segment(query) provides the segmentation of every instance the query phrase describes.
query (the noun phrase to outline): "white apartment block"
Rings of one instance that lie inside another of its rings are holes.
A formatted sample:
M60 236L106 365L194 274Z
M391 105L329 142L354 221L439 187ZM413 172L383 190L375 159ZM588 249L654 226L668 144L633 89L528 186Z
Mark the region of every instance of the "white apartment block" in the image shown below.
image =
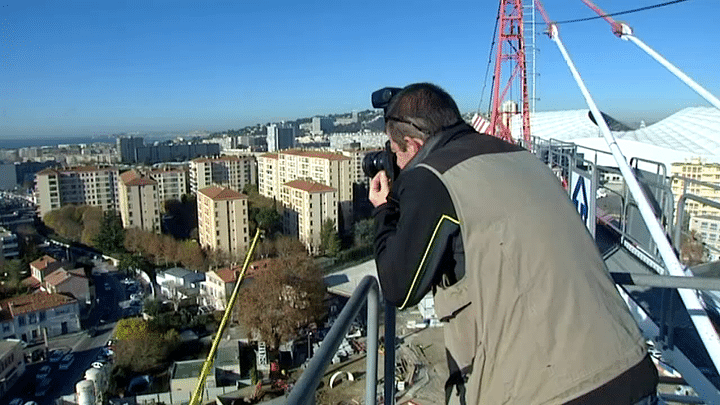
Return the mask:
M189 186L189 170L186 167L180 168L153 170L149 171L148 174L151 178L157 182L158 190L158 196L161 208L164 209L164 202L168 200L181 200L182 196L189 193L188 184Z
M199 190L197 195L198 217L198 230L201 247L222 251L234 255L244 255L249 245L248 236L249 232L247 196L229 188L211 186Z
M197 194L198 190L214 185L231 188L236 191L242 191L247 184L256 184L257 172L254 155L245 155L243 156L223 156L216 158L201 158L195 159L190 162L190 184L191 192Z
M124 228L139 228L147 231L160 233L160 211L157 182L149 178L143 177L135 170L130 170L120 175L119 190L118 196L119 202L120 214Z
M23 343L16 339L4 339L0 341L0 397L5 396L10 389L21 379L26 369Z
M699 215L691 217L689 224L689 229L692 231L696 231L702 238L702 240L709 249L709 256L710 261L716 261L720 256L720 216Z
M323 223L328 219L334 220L336 232L338 228L338 220L337 209L338 205L336 189L316 182L301 180L296 180L283 184L281 191L281 200L285 208L283 218L283 227L286 234L297 236L300 241L304 243L312 255L319 252L321 228Z
M365 157L369 152L376 153L380 150L378 149L346 149L339 151L350 159L350 174L352 183L362 183L369 184L370 179L365 174L362 168L362 164Z
M320 151L298 150L288 150L275 153L269 153L262 155L258 158L258 188L261 195L271 198L281 199L281 186L291 181L300 179L316 182L334 188L337 193L337 199L346 227L350 227L353 216L352 208L353 198L353 183L356 176L353 167L351 158L339 153Z
M104 210L117 209L116 201L119 173L118 169L113 167L105 167L85 166L76 168L62 169L46 169L36 173L35 190L35 199L38 205L38 212L41 217L51 210L57 209L66 204L91 205L100 207Z
M720 164L716 163L705 163L699 158L695 158L685 162L673 163L671 167L671 175L683 177L714 184L720 186ZM684 192L720 202L720 190L690 182L687 182L687 188L685 188L685 183L682 179L674 178L672 184L672 191L675 198L676 205ZM705 215L720 216L720 210L710 206L691 200L686 200L685 207L685 213L692 216L701 215Z

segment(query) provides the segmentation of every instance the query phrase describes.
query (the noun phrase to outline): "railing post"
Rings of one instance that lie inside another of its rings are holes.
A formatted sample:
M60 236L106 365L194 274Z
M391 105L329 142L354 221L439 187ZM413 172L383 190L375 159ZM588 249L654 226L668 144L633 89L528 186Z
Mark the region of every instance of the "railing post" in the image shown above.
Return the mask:
M384 324L385 330L384 334L385 344L385 348L384 387L384 405L395 405L395 399L395 349L396 325L396 308L385 300L384 313Z
M366 350L366 397L365 404L377 404L378 366L378 346L379 302L380 298L378 288L371 288L368 294L367 303L367 327Z

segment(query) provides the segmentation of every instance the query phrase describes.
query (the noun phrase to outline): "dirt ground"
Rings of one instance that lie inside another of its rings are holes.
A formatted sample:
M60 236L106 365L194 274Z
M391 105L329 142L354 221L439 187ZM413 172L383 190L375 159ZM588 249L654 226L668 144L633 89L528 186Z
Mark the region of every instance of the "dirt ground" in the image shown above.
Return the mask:
M444 384L447 377L447 372L442 328L426 328L422 329L408 328L407 323L421 320L420 314L416 311L404 311L398 314L396 333L400 342L396 355L396 380L401 377L408 382L412 379L412 383L406 383L404 390L397 392L396 403L401 404L411 399L415 404L427 405L444 403ZM322 388L318 390L316 401L318 405L365 404L365 370L366 364L364 355L356 355L344 362L329 367L324 379ZM338 371L350 371L356 380L350 382L345 379L333 388L328 388L329 378ZM378 399L383 395L383 375L384 351L381 350L378 360ZM381 337L384 332L381 325Z

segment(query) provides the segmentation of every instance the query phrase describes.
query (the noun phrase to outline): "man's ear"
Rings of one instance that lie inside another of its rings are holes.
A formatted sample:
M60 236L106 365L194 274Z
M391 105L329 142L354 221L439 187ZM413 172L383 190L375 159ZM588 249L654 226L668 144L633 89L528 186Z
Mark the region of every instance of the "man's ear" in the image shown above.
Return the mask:
M411 148L413 153L417 153L423 147L424 143L425 143L423 139L406 136L404 139L406 143L406 151L410 151Z

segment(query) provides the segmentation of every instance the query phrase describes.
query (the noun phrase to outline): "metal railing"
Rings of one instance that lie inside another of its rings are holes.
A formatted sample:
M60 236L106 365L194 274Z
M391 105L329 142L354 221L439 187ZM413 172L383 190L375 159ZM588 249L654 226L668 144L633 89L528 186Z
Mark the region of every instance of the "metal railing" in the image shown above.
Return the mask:
M367 298L367 315L366 384L365 404L373 404L377 403L378 337L379 288L376 278L370 276L365 276L360 282L329 331L318 350L313 356L308 366L289 394L286 404L314 404L316 390L325 373L326 369ZM386 342L386 353L391 350L394 352L394 338L392 342Z

